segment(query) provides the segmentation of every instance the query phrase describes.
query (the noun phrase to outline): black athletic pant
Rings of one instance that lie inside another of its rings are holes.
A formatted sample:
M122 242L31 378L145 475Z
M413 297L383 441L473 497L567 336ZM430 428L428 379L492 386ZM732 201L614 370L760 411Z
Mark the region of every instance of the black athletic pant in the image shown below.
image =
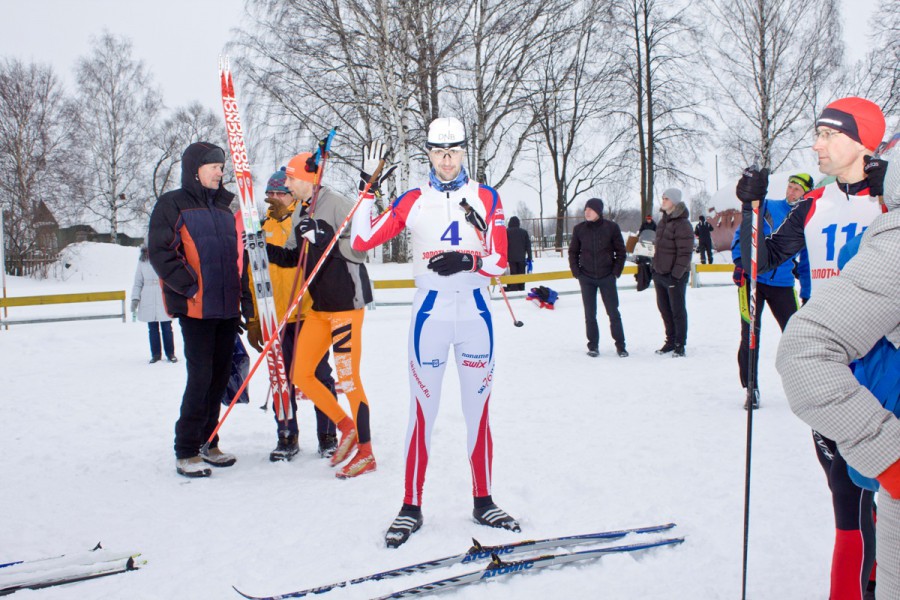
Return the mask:
M597 319L597 293L599 292L610 323L610 332L617 350L625 350L625 338L619 308L619 303L615 276L611 274L604 278L596 279L582 275L578 278L580 284L585 316L586 332L588 341L587 346L589 350L598 350L599 338L599 329Z
M175 451L177 459L197 456L201 447L212 433L218 422L222 399L229 379L239 319L198 319L187 317L179 317L184 343L184 353L187 371L187 380L180 411L180 416L175 426ZM218 443L218 435L209 446L216 447Z
M686 310L686 289L690 273L685 273L681 279L674 279L674 287L668 287L667 283L671 276L660 281L660 274L654 274L654 285L656 293L657 305L665 327L666 345L675 345L682 346L686 345L686 341L688 325L688 318Z
M295 323L287 323L282 335L282 348L285 366L285 371L291 381L291 367L294 356L295 339L302 327L303 321L299 321L295 334ZM326 350L315 371L315 378L319 381L336 397L335 384L332 374L332 370L328 360L330 351ZM336 434L336 425L316 406L315 411L317 426L317 434L321 443L323 435L330 434ZM288 421L288 433L298 435L296 392L295 386L290 383L290 397L294 418ZM275 414L276 423L281 431L281 424L278 420L278 412L276 409Z
M526 262L509 262L508 264L511 275L525 274L526 270ZM525 287L525 283L518 283L516 284L510 284L505 287L506 291L524 291Z
M712 247L701 243L698 247L698 251L700 255L701 260L701 264L713 264L713 260Z
M761 335L761 317L767 303L769 308L783 332L789 319L798 309L797 298L793 287L779 287L758 283L758 302L756 306L755 324L757 335L757 348L759 348L759 342ZM742 387L746 388L748 384L749 352L749 341L750 329L748 320L750 314L741 314L741 339L737 357L739 365L740 380ZM754 380L755 386L758 390L758 363L759 355L757 351L754 355L755 360L754 371L755 375ZM749 294L749 281L745 281L744 286L739 290L739 294ZM746 295L741 302L742 307L746 306Z
M835 442L814 431L813 438L818 459L825 473L832 496L836 533L832 562L830 599L861 599L868 584L875 561L875 526L873 508L874 493L858 487L850 479L846 462L840 454Z

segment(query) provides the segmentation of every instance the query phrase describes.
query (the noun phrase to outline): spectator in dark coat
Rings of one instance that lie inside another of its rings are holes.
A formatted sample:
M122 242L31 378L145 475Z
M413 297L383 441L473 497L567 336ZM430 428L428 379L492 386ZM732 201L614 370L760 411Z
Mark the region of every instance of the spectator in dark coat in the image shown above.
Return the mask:
M705 217L702 214L699 218L699 222L694 229L694 234L698 239L698 251L700 255L702 264L713 264L712 244L711 233L714 228L711 224L706 221Z
M638 231L638 234L646 230L654 231L655 232L657 228L657 223L653 220L652 215L648 214L645 218L645 220L641 225Z
M520 222L518 217L514 216L509 219L507 227L507 237L508 245L507 249L509 270L511 275L523 274L530 271L532 260L531 240L528 232L520 227ZM524 291L525 287L524 283L506 285L506 291Z
M599 331L596 315L598 290L610 322L611 335L615 343L618 356L627 357L623 327L619 310L616 279L621 276L624 267L626 250L621 230L616 223L603 218L603 201L598 198L591 198L585 205L585 220L574 227L569 248L569 263L572 274L579 280L584 308L587 338L588 356L598 357Z
M219 467L231 466L237 458L218 449L218 435L211 442L208 452L201 454L201 448L217 426L222 399L229 378L236 337L242 314L246 320L254 316L238 220L229 207L234 196L221 185L226 154L220 147L199 141L187 147L182 157L182 188L162 194L151 214L148 240L149 260L163 284L167 313L178 317L183 335L187 374L187 382L175 431L176 471L186 477L205 477L212 474L206 463Z
M686 289L689 277L694 236L689 220L689 211L681 200L681 191L676 188L669 188L663 192L661 206L662 216L657 226L655 249L652 265L658 308L664 322L666 339L664 346L655 352L662 355L672 352L675 357L684 357L688 323L685 299Z

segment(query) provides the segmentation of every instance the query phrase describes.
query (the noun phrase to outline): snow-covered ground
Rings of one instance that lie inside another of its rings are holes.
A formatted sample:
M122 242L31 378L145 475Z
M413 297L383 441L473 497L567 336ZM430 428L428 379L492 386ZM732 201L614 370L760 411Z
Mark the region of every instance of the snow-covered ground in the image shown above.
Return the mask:
M13 326L0 334L3 397L0 421L0 563L89 548L99 541L112 550L139 549L149 564L136 572L46 590L17 592L16 598L236 599L232 584L254 594L287 592L464 551L473 537L486 544L672 522L686 543L633 556L616 556L440 594L447 598L551 598L732 599L740 595L746 418L735 358L740 330L734 286L718 285L688 290L690 328L686 359L655 356L664 336L652 290L638 293L630 276L622 277L621 308L631 358L616 358L601 309L601 357L586 357L581 298L562 294L555 311L540 310L513 293L511 303L524 328L515 328L498 291L493 306L498 356L492 408L495 501L522 522L522 535L484 528L471 522L471 488L456 376L450 368L444 383L444 406L435 429L424 503L425 526L397 551L384 548L383 535L402 501L402 456L408 400L405 360L409 307L383 305L365 315L362 376L371 407L373 440L378 472L343 482L316 452L313 409L307 401L300 406L302 454L289 464L267 461L276 438L272 414L258 409L266 396L266 376L258 375L251 384L251 403L236 407L222 430L222 447L240 457L236 465L205 480L189 480L175 474L172 438L185 376L183 363L150 365L145 324L111 320ZM749 593L750 598L826 599L833 528L829 496L806 426L789 412L773 362L779 336L776 323L767 312L763 326L760 376L763 408L754 417ZM9 295L130 289L138 250L85 243L76 249L64 278L39 281L8 277ZM328 598L368 598L471 568L458 569L361 585L328 593ZM408 266L370 265L374 279L409 277ZM564 269L561 257L535 260L537 272ZM549 283L555 290L575 290L571 280ZM31 309L56 317L66 306Z

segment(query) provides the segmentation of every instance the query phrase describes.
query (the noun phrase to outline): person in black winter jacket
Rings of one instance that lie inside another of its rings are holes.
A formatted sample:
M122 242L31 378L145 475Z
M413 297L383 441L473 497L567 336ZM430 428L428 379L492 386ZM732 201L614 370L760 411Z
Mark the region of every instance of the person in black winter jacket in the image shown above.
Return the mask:
M603 201L598 198L591 198L585 205L585 220L574 227L569 248L569 263L572 274L579 280L584 308L587 339L588 356L598 357L599 331L596 315L598 290L610 322L611 335L615 343L618 356L627 357L624 333L620 314L616 283L624 268L626 250L621 230L616 223L603 218Z
M520 222L518 217L514 216L509 219L507 226L507 257L510 274L514 275L526 273L526 267L531 265L532 259L531 241L528 232L520 227ZM506 291L524 291L525 287L524 283L506 285Z
M222 186L225 152L213 144L200 142L189 145L182 155L182 188L161 195L151 214L148 239L149 260L163 285L163 294L167 313L179 319L183 337L187 371L187 381L175 430L176 471L186 477L205 477L212 474L206 463L220 467L233 465L237 458L218 449L218 435L213 439L207 452L201 455L200 449L217 426L222 399L230 375L233 352L241 318L251 319L253 310L240 231L242 225L229 207L234 196Z
M663 347L656 351L657 355L671 353L676 357L684 357L688 322L685 295L689 278L694 235L689 220L689 211L681 199L681 191L676 188L669 188L663 192L661 206L662 216L657 226L655 248L652 265L654 285L656 290L658 308L664 323L666 339Z
M700 255L702 264L713 264L712 244L711 233L714 228L705 218L702 214L699 218L699 222L694 229L694 234L698 239L698 251Z
M655 221L653 221L652 215L647 214L645 220L640 226L638 232L639 234L645 230L656 231L657 225Z

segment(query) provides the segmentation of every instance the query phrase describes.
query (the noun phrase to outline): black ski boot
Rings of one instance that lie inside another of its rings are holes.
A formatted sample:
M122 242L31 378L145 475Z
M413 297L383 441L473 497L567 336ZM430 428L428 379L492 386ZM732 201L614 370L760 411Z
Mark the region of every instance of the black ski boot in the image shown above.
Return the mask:
M481 507L476 506L473 510L473 517L476 522L490 527L506 529L517 533L521 531L519 524L516 520L492 502L491 503Z
M385 535L385 540L387 548L397 548L407 541L411 535L419 529L423 523L421 508L404 505L398 515L394 520Z
M319 442L318 451L320 458L331 458L337 449L338 443L338 439L336 434L319 434L318 437Z
M290 461L299 453L298 434L290 434L285 436L279 436L276 448L271 452L269 457L271 462Z
M655 354L660 355L664 355L674 351L676 347L674 343L666 341L663 346L659 349L655 351Z

